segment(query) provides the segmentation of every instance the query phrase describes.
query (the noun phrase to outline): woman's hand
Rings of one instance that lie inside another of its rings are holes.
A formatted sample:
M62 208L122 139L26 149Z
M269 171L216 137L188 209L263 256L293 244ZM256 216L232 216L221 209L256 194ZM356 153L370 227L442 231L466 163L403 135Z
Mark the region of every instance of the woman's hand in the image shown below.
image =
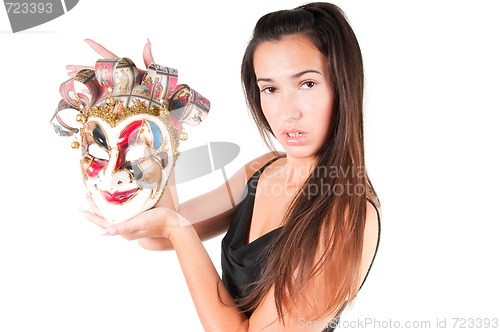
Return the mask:
M180 230L185 227L191 226L190 223L176 212L170 209L163 207L158 207L146 211L127 221L109 226L105 228L103 235L120 235L129 240L134 240L146 238L162 238L169 239L175 232Z
M84 41L104 59L118 58L118 56L101 45L91 39L85 39ZM151 44L148 38L148 40L144 47L143 52L143 58L146 68L147 69L151 63L154 63L154 61L151 50ZM77 74L79 70L86 69L94 69L94 66L71 65L67 65L66 67L69 76L73 76ZM144 71L139 69L142 78Z
M145 211L133 218L127 221L118 224L114 224L105 220L100 214L95 204L90 196L87 196L87 200L94 212L84 211L80 213L87 219L103 229L103 235L120 235L128 240L141 240L141 245L147 249L155 250L168 249L169 245L169 239L172 233L182 228L192 226L189 222L175 211L165 207L158 207Z

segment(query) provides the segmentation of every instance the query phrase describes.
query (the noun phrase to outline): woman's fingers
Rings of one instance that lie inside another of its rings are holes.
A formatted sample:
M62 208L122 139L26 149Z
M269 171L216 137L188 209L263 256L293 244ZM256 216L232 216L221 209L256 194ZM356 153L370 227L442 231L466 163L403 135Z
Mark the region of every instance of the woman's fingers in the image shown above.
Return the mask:
M159 237L168 238L173 230L187 226L190 226L190 223L174 211L167 208L160 208L158 207L144 212L128 221L113 225L107 228L103 235L120 235L130 240L135 239L151 237Z
M102 217L98 215L92 213L88 211L81 210L80 213L81 213L83 217L92 222L96 225L104 229L106 229L112 226L113 226L113 224L107 221Z
M98 43L90 39L85 39L84 41L89 44L89 46L104 58L106 59L113 58L117 58L117 56ZM68 76L75 76L80 70L85 69L92 69L93 71L94 67L93 66L73 65L67 65L66 68L68 71Z
M86 219L90 221L99 227L103 229L102 234L105 235L114 235L121 234L125 239L129 240L133 240L144 237L139 233L143 232L131 232L129 227L120 225L118 228L117 225L111 223L107 221L102 217L98 215L92 213L88 211L80 210L81 215Z
M163 210L166 209L156 208L144 212L133 218L127 221L108 227L104 235L115 235L130 236L126 238L130 238L135 232L138 237L161 237L164 229L168 222L167 217Z
M84 41L94 50L99 54L105 59L118 58L118 56L104 47L100 44L96 42L91 39L85 39ZM154 63L154 59L152 55L151 47L151 43L148 39L144 47L143 52L143 58L146 68L147 69L151 63ZM85 69L93 69L95 68L90 66L76 65L67 65L66 68L68 71L68 76L75 76L80 70ZM138 69L142 77L144 73L144 70Z
M92 197L88 194L85 195L87 196L85 196L88 203L92 209L93 212L97 215L101 216L101 214L99 210Z
M174 230L192 225L187 220L171 209L159 207L148 210L141 213L130 220L114 224L107 221L101 216L91 197L88 194L86 197L89 204L95 212L81 211L82 216L89 220L98 226L104 229L102 234L109 236L119 235L128 240L133 240L147 238L164 238L168 239ZM160 247L164 247L166 243L161 243Z
M147 69L151 63L154 63L154 60L152 55L151 46L149 39L148 38L147 42L144 47L143 52L143 57L146 68Z
M67 65L66 68L68 71L68 76L75 76L80 70L87 69L94 69L94 67L78 65Z
M89 44L89 46L93 49L104 58L106 59L117 58L117 56L113 53L105 48L101 45L90 39L85 39L84 41Z

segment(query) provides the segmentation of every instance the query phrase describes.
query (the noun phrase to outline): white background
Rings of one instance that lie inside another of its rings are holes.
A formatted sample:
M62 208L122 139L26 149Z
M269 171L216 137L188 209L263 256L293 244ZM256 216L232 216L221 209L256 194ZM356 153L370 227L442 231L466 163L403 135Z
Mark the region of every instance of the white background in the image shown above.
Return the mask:
M1 119L0 138L2 190L0 232L0 331L202 331L174 252L152 252L143 249L135 242L101 236L99 229L79 216L78 208L85 208L77 154L69 146L70 142L55 135L48 122L60 98L57 87L67 78L65 64L92 64L99 58L82 40L90 37L142 67L142 47L149 37L156 62L179 69L179 82L188 84L210 99L213 108L203 124L190 130L190 139L181 147L185 149L214 141L234 142L241 147L241 154L226 169L229 175L246 162L266 151L246 110L239 78L240 59L257 18L270 11L295 7L303 1L170 1L144 0L135 2L83 0L64 16L24 32L12 34L5 11L0 10ZM495 1L336 1L346 13L357 35L364 55L366 80L365 121L367 168L384 208L381 244L373 269L354 306L346 311L342 319L353 324L351 330L380 330L371 326L357 326L357 321L377 320L382 327L407 321L416 324L446 319L448 329L454 326L453 318L500 318L498 257L499 199L498 115L500 64L498 6ZM220 171L179 187L181 201L205 192L223 181ZM220 237L205 243L218 269Z

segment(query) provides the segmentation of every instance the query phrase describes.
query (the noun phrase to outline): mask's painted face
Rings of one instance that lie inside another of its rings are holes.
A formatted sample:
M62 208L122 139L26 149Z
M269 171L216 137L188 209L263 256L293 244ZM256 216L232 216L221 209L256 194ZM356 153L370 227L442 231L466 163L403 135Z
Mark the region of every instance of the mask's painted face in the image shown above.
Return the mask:
M129 58L114 58L97 60L95 70L82 69L75 76L61 84L60 91L62 98L51 120L54 131L61 136L75 138L71 145L75 150L81 147L82 155L80 165L85 185L100 214L108 221L116 223L131 219L140 213L154 207L162 195L178 154L179 141L187 138L183 125L197 126L207 116L210 106L209 101L186 84L177 84L177 70L156 64L150 64L142 75Z
M125 119L113 127L99 117L90 117L83 128L82 135L82 151L81 168L84 182L101 215L110 222L119 222L127 220L152 207L156 204L163 192L174 162L174 148L172 142L172 138L166 125L156 117L144 114L138 114Z

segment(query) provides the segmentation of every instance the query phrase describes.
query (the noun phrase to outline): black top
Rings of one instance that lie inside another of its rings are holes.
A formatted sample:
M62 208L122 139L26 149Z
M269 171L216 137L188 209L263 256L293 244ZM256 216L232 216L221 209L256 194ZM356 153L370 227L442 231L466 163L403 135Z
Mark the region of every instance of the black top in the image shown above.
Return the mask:
M253 287L252 283L258 280L265 258L266 250L275 236L282 229L280 227L269 232L249 243L248 239L258 181L263 171L273 162L279 158L274 158L267 163L255 173L252 176L247 183L246 188L246 196L242 201L237 208L232 222L227 232L222 241L221 250L222 282L236 301L241 298L247 296L251 291ZM335 318L323 332L328 332L333 331L335 324L332 323L338 320ZM377 212L379 226L378 229L378 242L380 237L380 214L374 203L370 201L375 208ZM362 284L363 284L371 268L371 264L369 269ZM252 312L245 312L249 318ZM378 247L378 243L374 256L375 257Z
M248 295L253 287L251 284L257 280L262 267L263 259L261 259L274 236L281 228L278 228L256 239L250 243L247 243L254 206L256 190L259 178L265 168L278 158L274 158L253 174L247 183L246 188L246 196L238 206L236 210L233 220L225 236L222 241L221 258L222 272L222 281L234 299L237 300ZM247 312L247 316L251 316L251 312Z

